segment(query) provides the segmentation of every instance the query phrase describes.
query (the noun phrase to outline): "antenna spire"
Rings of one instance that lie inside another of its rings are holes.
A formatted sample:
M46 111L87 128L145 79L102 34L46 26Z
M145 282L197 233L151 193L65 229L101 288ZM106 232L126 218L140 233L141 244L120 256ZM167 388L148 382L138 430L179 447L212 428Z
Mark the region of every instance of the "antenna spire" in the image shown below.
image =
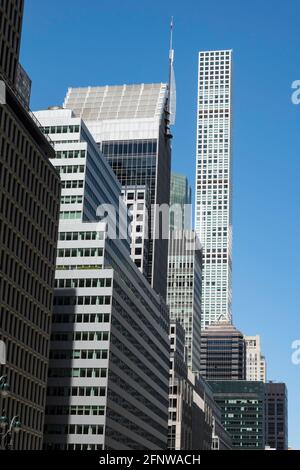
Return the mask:
M174 60L173 37L174 21L172 15L170 25L170 37L169 60L169 72L168 95L169 93L168 100L168 110L170 118L170 124L175 124L176 108L176 89L174 71L173 66Z
M173 48L172 49L173 36L173 31L174 23L173 16L171 17L170 28L170 52Z

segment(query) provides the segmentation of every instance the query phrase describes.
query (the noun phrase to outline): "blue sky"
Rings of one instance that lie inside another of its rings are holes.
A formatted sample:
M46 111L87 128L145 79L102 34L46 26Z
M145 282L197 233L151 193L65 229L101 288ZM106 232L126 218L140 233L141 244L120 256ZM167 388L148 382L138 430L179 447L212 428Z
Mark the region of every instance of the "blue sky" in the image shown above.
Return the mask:
M299 403L300 367L291 363L291 342L300 338L299 295L299 270L300 262L299 239L300 107L291 103L291 83L300 77L300 41L299 26L300 4L297 0L264 2L256 0L215 0L211 2L196 0L88 0L52 0L49 7L39 0L26 0L23 28L21 61L33 80L31 108L35 110L62 103L68 86L81 86L166 81L168 73L168 48L170 15L174 16L175 69L177 89L177 121L173 131L173 170L186 173L193 185L195 168L196 99L197 87L197 54L199 50L232 48L234 56L234 199L233 203L234 257L233 315L235 324L246 334L261 334L263 350L267 358L269 379L287 382L289 393L289 444L295 448L300 448L300 408Z

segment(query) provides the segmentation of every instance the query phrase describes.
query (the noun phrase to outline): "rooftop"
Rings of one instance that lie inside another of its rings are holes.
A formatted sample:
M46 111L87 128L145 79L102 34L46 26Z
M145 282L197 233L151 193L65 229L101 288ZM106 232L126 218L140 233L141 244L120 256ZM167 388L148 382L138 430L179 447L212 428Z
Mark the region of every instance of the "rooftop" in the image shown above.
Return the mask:
M143 84L144 83L130 85L89 87L79 88L69 88L63 106L73 110L76 116L81 117L87 121L97 121L121 119L156 118L161 119L165 106L168 90L168 85L163 83Z

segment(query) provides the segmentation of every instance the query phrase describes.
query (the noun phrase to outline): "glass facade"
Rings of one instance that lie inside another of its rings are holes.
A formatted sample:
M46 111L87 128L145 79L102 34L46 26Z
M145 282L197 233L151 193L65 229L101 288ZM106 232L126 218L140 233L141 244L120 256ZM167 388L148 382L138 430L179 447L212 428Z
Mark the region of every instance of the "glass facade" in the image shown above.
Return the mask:
M181 210L177 215L176 207L170 214L170 230L178 230L191 229L192 222L191 217L191 188L189 184L186 176L172 172L171 174L170 197L170 206L177 205Z
M209 325L202 333L201 340L201 361L200 372L204 379L209 380L246 380L246 346L243 334L226 320Z
M224 427L231 437L233 449L248 450L263 450L265 446L265 439L264 424L265 416L264 412L265 400L264 394L265 390L263 382L233 381L208 381L213 391L215 401L221 407L221 419Z
M149 191L149 203L158 205L169 204L170 196L170 178L171 150L169 124L169 117L165 110L168 96L167 84L146 84L100 87L76 88L69 88L65 99L64 107L72 109L76 115L83 118L104 155L108 160L125 193L129 187L139 187L144 186L145 191ZM144 260L143 271L153 288L166 299L167 262L168 242L167 237L155 236L160 232L161 217L154 209L149 211L148 224L148 236L149 242L147 259ZM133 258L141 268L140 263L133 253Z

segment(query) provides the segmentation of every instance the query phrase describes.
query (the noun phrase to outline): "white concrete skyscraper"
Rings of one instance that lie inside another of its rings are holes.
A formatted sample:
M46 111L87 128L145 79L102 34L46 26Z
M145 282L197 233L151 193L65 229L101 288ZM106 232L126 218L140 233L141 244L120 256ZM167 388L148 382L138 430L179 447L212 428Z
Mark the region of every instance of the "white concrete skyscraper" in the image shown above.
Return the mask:
M203 263L202 324L204 328L213 322L217 321L220 315L225 315L231 322L232 272L232 182L231 131L232 107L231 103L232 93L232 50L221 50L219 51L207 51L199 53L198 74L197 142L196 159L196 209L195 220L197 233L203 246Z
M51 160L61 178L60 218L56 265L46 412L44 449L69 450L137 449L165 449L167 445L169 360L169 320L168 309L160 296L156 294L130 257L130 247L128 233L123 226L126 216L125 206L122 202L121 187L106 159L102 156L85 123L69 109L53 109L35 112L45 134L50 136L54 144L55 153Z

